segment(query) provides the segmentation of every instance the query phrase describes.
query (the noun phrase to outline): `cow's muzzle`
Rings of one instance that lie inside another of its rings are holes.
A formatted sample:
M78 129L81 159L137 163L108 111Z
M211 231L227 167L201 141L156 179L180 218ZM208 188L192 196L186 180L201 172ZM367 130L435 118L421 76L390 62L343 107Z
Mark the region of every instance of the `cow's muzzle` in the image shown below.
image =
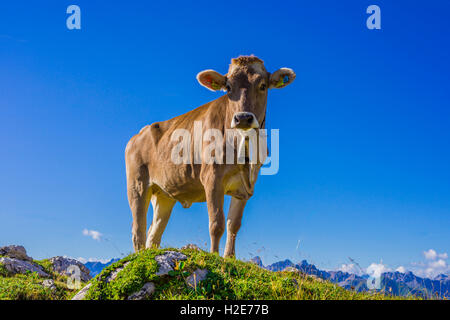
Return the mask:
M235 128L244 130L248 130L254 128L254 129L259 128L259 124L258 121L253 113L249 112L238 112L233 115L233 116L231 124L231 128Z

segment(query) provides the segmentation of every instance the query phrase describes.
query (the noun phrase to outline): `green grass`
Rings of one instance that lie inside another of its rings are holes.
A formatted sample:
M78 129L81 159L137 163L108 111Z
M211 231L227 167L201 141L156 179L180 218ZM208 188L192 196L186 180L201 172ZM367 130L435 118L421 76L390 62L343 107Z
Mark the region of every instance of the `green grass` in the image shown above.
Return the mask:
M261 268L251 263L229 258L224 259L218 255L195 250L161 249L148 249L128 256L104 269L100 274L90 281L92 284L85 299L100 300L118 300L125 299L133 293L140 290L145 283L154 282L156 289L150 299L205 300L233 300L237 299L250 300L314 300L318 299L335 300L377 300L400 299L415 299L415 297L405 298L370 292L360 293L344 289L330 282L315 279L311 277L297 273L283 272L272 272ZM79 291L67 289L67 278L54 272L48 260L33 261L42 267L55 282L56 290L52 290L41 285L44 279L33 273L22 275L12 275L0 264L0 299L25 299L58 300L70 299ZM165 276L155 276L158 269L155 257L168 250L179 251L187 255L188 259L177 264L174 271ZM189 287L184 280L197 269L208 269L209 273L206 279L195 288ZM118 274L115 280L108 283L105 280L112 272L128 263L126 267Z
M93 286L89 289L86 299L124 299L141 288L147 282L153 282L157 288L151 299L175 299L179 300L190 299L194 300L199 299L217 300L230 299L256 300L260 299L277 300L311 300L315 299L340 300L373 300L406 299L377 293L359 293L347 290L327 281L321 281L304 275L287 272L273 272L260 268L254 264L229 258L225 259L217 255L195 250L186 250L170 249L182 252L188 256L187 260L178 264L175 271L165 276L160 277L155 275L158 267L154 257L169 249L148 249L132 255L106 268L95 278L91 281ZM207 279L199 283L198 288L191 288L185 282L186 277L198 268L210 270ZM104 280L117 268L123 266L126 262L130 262L118 275L114 281L108 283Z
M60 282L55 282L56 288L55 290L43 287L42 284L43 279L35 273L23 275L22 274L9 277L0 276L0 300L64 300L68 295L69 290L65 284Z
M1 264L0 265L0 277L8 277L10 274L8 270Z
M69 289L66 284L67 282L67 277L54 272L51 267L51 263L47 260L43 260L39 261L34 261L34 263L43 267L44 271L51 276L48 278L39 277L36 273L18 274L14 275L10 274L4 266L0 264L0 300L63 300L68 298L72 293L78 291ZM42 282L47 279L50 279L54 280L56 288L55 290L42 286Z

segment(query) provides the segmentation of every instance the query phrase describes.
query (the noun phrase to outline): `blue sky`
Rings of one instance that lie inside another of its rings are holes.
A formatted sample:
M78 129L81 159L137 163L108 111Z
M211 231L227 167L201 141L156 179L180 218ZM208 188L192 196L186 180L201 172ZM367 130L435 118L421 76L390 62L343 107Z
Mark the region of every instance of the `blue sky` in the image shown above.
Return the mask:
M131 216L126 197L124 150L127 141L145 125L176 116L220 96L200 86L194 77L201 70L214 69L225 74L231 58L243 54L254 54L263 59L268 71L288 66L297 72L297 80L287 88L269 92L266 127L280 129L280 170L277 175L260 177L253 197L247 206L237 244L237 256L245 260L258 253L267 264L285 258L295 260L306 259L322 268L333 269L349 263L348 256L363 266L381 262L388 268L421 268L442 259L448 272L446 253L450 251L450 80L448 1L430 1L416 5L408 1L263 1L191 2L117 1L110 3L91 1L3 1L0 5L0 244L23 244L34 258L42 258L57 255L107 259L131 251ZM204 246L209 242L206 204L196 204L185 210L177 203L163 238L163 245L180 246L192 241ZM81 30L67 30L66 9L71 3L81 7ZM381 7L381 30L368 30L366 9L371 3ZM99 241L82 234L85 229L101 232Z

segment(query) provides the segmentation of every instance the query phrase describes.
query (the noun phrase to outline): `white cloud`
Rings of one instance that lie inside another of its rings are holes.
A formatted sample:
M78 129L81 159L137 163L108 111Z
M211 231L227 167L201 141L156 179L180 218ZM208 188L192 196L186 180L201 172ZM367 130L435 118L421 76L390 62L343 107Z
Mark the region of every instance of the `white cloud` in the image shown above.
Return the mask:
M427 250L429 251L424 251L423 253L425 257L426 260L435 260L437 257L437 252L435 250L431 249Z
M450 275L450 265L447 260L449 257L447 253L440 253L433 249L430 249L422 252L425 260L418 262L413 262L406 266L401 265L394 270L401 273L406 273L411 271L417 276L425 278L433 278L441 274L445 274ZM336 270L352 274L361 275L366 274L377 279L379 277L384 273L393 271L381 262L379 263L371 263L365 270L358 267L356 263L343 264Z
M62 257L67 258L74 259L84 264L87 262L98 262L105 263L110 261L112 259L91 258L93 257L87 259L83 257L80 257L76 258L69 256L65 255Z
M104 264L110 261L111 259L92 258L92 257L87 259L82 257L77 258L75 259L77 260L84 264L88 262L100 262Z
M352 263L348 264L342 264L340 268L338 268L338 271L340 271L352 274L360 275L362 274L361 269L354 264Z
M446 253L441 253L443 254L438 254L438 257L442 259L448 259L448 254Z
M435 260L439 258L440 259L448 259L448 254L446 253L438 253L434 250L433 249L429 249L429 250L423 252L424 255L427 260Z
M377 278L381 276L381 274L387 272L391 271L392 270L387 267L381 262L382 263L372 263L366 270L367 274L375 278Z
M103 235L99 231L93 230L83 229L82 234L83 232L83 235L92 237L92 239L99 241L100 241Z
M437 269L441 268L445 268L447 267L447 263L442 259L441 259L434 261L430 263L429 264L430 267L433 268Z
M87 262L88 262L88 260L82 257L79 257L75 259L77 260L84 264Z
M399 266L395 271L402 273L406 273L406 268L403 266Z
M440 274L446 274L450 273L450 269L448 264L446 260L448 259L448 253L438 253L436 250L430 249L423 252L425 258L425 262L418 262L410 264L415 267L413 271L417 276L423 277L432 278Z

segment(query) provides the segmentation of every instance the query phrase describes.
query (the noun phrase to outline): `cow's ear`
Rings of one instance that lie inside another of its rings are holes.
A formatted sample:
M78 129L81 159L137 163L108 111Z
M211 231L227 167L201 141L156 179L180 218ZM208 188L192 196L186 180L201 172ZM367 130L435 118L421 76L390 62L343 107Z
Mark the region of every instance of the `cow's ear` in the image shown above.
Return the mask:
M270 77L270 88L282 88L292 83L296 77L296 76L295 72L291 69L287 68L281 68L273 73Z
M226 77L217 72L213 70L206 70L199 73L198 72L197 78L198 82L203 86L212 91L225 90L226 82Z

